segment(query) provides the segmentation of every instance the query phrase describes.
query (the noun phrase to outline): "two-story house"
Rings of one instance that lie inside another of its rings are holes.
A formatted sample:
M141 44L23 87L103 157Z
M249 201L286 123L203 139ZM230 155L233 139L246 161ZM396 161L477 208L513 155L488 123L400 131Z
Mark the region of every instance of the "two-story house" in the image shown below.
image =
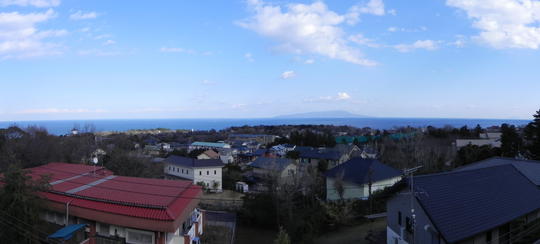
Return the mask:
M190 180L195 184L203 185L207 189L211 191L220 192L222 191L222 169L224 165L220 159L197 159L173 155L171 155L164 160L164 172L168 175Z
M528 234L538 227L540 214L540 163L536 162L499 158L494 158L450 172L418 176L414 176L411 187L397 194L387 202L387 244L420 243L436 244L443 243L489 244L523 242Z

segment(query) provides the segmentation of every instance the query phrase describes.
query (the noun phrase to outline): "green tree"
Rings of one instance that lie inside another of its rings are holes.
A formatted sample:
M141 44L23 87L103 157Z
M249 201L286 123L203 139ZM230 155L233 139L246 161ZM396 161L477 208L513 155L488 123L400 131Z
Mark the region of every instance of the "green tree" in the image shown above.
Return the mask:
M280 226L279 232L277 237L274 241L274 244L290 244L291 242L289 237L286 231Z
M9 223L10 228L7 227L0 230L0 239L5 241L9 240L10 243L37 243L38 234L36 231L41 221L39 217L44 205L43 199L39 196L39 192L47 190L48 185L47 182L48 177L44 176L37 180L32 180L32 177L28 175L28 171L22 170L18 165L12 164L0 179L4 184L0 191L0 218L4 224ZM27 233L21 232L21 230L27 230Z
M534 118L533 121L528 124L525 128L524 132L526 143L527 156L531 159L539 160L540 158L540 110L538 110L534 116L533 114Z
M502 131L501 140L501 156L508 157L516 157L519 153L519 152L522 142L520 137L516 130L515 126L513 125L509 125L505 123L501 125L501 133Z

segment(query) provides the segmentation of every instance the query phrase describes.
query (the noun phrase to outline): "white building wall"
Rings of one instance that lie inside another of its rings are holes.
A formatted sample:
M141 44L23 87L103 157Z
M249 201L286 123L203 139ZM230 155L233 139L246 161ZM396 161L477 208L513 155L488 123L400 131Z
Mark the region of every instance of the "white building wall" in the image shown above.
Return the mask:
M366 200L369 196L369 188L368 184L359 185L354 183L348 182L344 182L344 193L343 195L344 199L361 199ZM382 190L387 187L389 187L393 185L401 180L401 176L372 183L372 193L377 191ZM335 179L331 178L327 178L326 183L327 181L327 200L340 200L339 195L335 187Z
M216 191L221 192L222 190L222 167L205 167L203 168L195 168L194 171L194 178L193 180L196 185L199 182L204 182L209 189L213 190L214 188L213 189L214 182L217 182L219 185Z
M167 174L177 176L186 179L193 180L194 178L194 172L193 168L180 166L173 164L165 164L164 167L164 172Z

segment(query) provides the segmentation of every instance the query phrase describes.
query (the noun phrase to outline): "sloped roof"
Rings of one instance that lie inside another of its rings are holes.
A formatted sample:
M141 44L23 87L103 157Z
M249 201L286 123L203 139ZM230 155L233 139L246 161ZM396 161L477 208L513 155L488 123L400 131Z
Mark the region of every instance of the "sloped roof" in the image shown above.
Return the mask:
M414 183L417 199L437 229L448 243L460 241L508 222L540 208L540 190L525 177L514 167L510 165L497 166L463 171L419 176L414 176Z
M226 143L222 142L194 142L190 145L194 146L209 147L217 147L221 148L230 147L230 145Z
M474 163L455 169L453 171L461 171L478 169L503 165L511 165L515 167L515 168L532 182L538 186L540 186L540 161L532 160L522 160L510 158L500 157L494 157Z
M204 154L211 158L215 158L213 159L219 158L219 154L213 150L209 149L210 150L207 150L200 154Z
M299 151L300 155L300 158L324 159L329 160L338 160L342 157L342 153L337 150L324 148L319 148L321 149L310 147L297 147L296 146L295 151Z
M325 176L331 178L336 178L343 171L343 181L355 183L360 185L369 183L369 173L371 167L372 173L371 178L372 182L375 182L400 176L402 172L382 163L375 159L364 159L359 157L355 157L329 170L325 174Z
M177 229L198 203L198 198L202 193L201 187L193 185L191 181L153 179L117 176L102 167L95 167L88 165L57 163L50 163L45 165L29 169L32 178L38 178L43 175L49 175L51 188L42 194L48 201L47 207L57 211L65 209L65 204L70 202L70 214L79 217L111 224L126 226L134 228L171 232Z
M276 170L281 171L294 162L294 160L286 158L276 158L262 157L258 157L257 159L249 164L249 166L257 168L265 169L270 170Z
M171 155L164 160L164 162L174 164L179 166L195 168L200 167L223 167L224 165L221 160L217 159L197 159L179 156L173 155Z

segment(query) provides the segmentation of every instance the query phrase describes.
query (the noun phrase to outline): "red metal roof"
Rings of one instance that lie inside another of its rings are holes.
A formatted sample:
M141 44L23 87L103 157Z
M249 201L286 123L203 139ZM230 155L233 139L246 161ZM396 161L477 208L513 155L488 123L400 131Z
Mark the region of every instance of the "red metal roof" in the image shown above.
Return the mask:
M126 226L135 225L141 229L140 225L153 227L160 224L154 221L167 221L167 226L155 230L172 230L178 227L198 203L202 190L200 186L193 185L191 181L152 179L118 176L113 176L111 172L101 167L96 167L94 173L94 166L62 163L49 163L49 164L29 169L33 178L37 178L41 175L48 175L52 186L50 191L42 194L52 203L62 204L70 203L70 211L75 216L78 210L83 214L91 216L80 216L107 223L117 220L105 214L127 216L131 217L129 221L125 221L121 223L112 223ZM133 218L138 218L141 223L123 223L132 222ZM89 214L88 210L99 212L99 214ZM145 224L145 220L153 221ZM75 209L73 213L71 208Z

